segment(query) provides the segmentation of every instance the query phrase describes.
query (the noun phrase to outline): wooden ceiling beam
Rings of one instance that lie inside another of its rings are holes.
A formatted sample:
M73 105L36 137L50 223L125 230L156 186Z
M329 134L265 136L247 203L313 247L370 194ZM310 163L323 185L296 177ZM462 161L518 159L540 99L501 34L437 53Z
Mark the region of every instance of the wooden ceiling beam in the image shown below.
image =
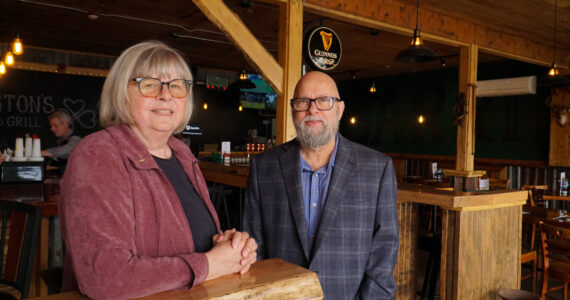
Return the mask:
M240 19L232 10L228 8L222 0L193 0L194 4L203 12L205 16L225 34L242 52L253 65L256 70L260 72L268 84L280 95L283 91L283 69L276 60L257 39ZM224 59L223 56L218 59Z
M420 8L419 19L419 26L422 31L422 36L425 41L430 41L458 47L476 44L481 51L499 55L509 58L536 64L548 66L552 63L552 46L524 37L475 24L462 19L455 18L439 13ZM305 0L304 11L350 23L358 24L364 26L394 33L411 36L415 23L416 9L415 5L407 5L399 0ZM557 57L561 59L570 56L570 51L563 49L557 49ZM558 65L563 65L563 61L557 61Z

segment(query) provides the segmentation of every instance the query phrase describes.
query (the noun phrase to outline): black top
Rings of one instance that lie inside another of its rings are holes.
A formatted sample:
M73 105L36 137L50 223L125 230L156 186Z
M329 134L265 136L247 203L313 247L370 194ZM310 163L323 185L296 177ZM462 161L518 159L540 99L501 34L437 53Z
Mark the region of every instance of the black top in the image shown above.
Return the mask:
M184 171L183 167L173 153L171 159L163 159L152 156L160 168L164 173L174 188L178 196L188 221L192 234L195 252L205 252L211 249L213 246L212 236L218 232L213 219L205 203L200 197Z

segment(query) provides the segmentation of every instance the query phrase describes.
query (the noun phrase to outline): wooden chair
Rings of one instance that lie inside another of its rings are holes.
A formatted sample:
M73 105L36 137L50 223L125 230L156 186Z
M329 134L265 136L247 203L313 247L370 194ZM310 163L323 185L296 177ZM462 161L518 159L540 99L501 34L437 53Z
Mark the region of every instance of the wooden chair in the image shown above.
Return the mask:
M510 189L510 179L498 179L493 177L489 177L487 178L489 181L489 189L491 190L506 189Z
M547 207L546 201L542 198L542 194L543 195L545 190L548 190L548 185L523 185L521 189L523 190L527 190L529 194L529 201L526 203L533 207L538 206Z
M541 295L541 299L544 300L547 295L552 298L559 299L547 293L553 291L563 289L563 299L568 300L568 285L570 282L570 223L550 220L539 221L540 234L542 249L542 253L544 261L543 280ZM549 278L551 278L562 281L563 285L548 288L548 284Z
M27 298L29 290L33 267L38 236L40 228L41 207L21 202L5 201L0 201L1 227L0 250L0 286L4 287L0 293L0 299L18 299L15 295L20 294L21 298Z
M521 249L521 264L523 265L529 263L531 264L531 273L523 276L521 271L521 281L532 278L532 292L535 293L536 291L536 285L537 263L537 251L535 248L535 234L537 225L535 219L532 218L526 215L523 215L523 245Z

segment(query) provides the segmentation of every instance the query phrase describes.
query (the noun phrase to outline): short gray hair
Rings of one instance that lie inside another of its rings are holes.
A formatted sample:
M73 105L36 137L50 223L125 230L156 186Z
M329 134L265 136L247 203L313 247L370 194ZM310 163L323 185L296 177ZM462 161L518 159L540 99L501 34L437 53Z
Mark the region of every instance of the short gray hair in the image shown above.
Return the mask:
M71 129L72 124L71 119L71 118L67 112L63 110L58 110L52 113L48 116L48 120L53 119L57 119L62 123L66 123L66 121Z
M134 124L134 119L130 112L131 99L129 99L127 91L128 85L132 78L146 76L153 74L158 77L169 75L173 71L178 73L183 79L192 80L192 76L189 68L186 62L180 53L176 50L158 41L146 41L134 45L125 50L119 57L113 65L104 83L99 105L100 121L102 127L107 127L113 125ZM181 132L189 121L193 107L193 102L192 89L186 98L187 102L185 116L174 132L175 133ZM172 66L176 70L171 70Z

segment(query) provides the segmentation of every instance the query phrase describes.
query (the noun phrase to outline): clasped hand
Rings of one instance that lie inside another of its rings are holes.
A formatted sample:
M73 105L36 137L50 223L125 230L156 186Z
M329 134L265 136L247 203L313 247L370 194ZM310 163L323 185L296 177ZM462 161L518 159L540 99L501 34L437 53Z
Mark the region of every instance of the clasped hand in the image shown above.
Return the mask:
M211 250L206 253L209 265L209 272L206 280L229 274L238 272L242 274L246 273L249 269L252 263L256 262L257 254L257 242L252 238L250 238L248 232L240 232L235 229L227 230L222 234L217 234L213 236L214 246Z

